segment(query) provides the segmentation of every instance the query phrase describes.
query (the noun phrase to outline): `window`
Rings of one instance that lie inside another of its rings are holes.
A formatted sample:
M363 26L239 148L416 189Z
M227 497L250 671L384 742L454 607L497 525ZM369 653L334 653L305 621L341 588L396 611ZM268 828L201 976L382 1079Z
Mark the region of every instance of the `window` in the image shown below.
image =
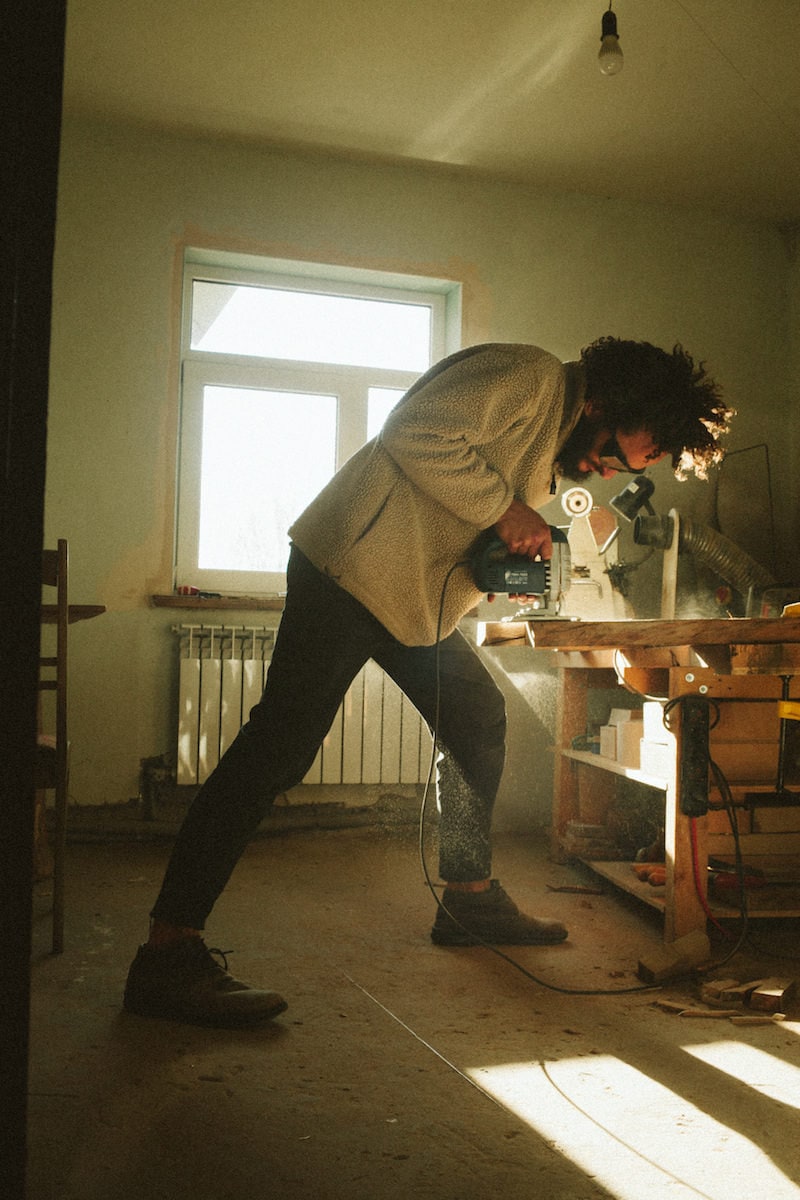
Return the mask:
M337 269L220 255L200 257L200 252L188 252L185 267L176 583L229 594L258 594L284 590L289 526L345 460L378 432L388 412L413 381L446 352L458 346L460 288L452 282Z

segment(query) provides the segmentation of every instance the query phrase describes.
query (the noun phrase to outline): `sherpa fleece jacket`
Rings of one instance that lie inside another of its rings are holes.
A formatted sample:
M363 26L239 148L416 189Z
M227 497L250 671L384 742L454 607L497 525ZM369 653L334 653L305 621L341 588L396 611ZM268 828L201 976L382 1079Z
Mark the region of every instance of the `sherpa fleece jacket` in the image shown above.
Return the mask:
M435 643L445 579L455 563L465 563L480 532L494 525L516 497L534 509L551 498L555 457L583 412L584 380L580 363L564 363L540 348L521 344L482 344L465 349L436 364L411 387L390 413L379 435L353 455L291 526L290 538L313 564L361 602L399 641L410 646ZM445 588L440 636L447 636L481 597L466 564L453 571Z

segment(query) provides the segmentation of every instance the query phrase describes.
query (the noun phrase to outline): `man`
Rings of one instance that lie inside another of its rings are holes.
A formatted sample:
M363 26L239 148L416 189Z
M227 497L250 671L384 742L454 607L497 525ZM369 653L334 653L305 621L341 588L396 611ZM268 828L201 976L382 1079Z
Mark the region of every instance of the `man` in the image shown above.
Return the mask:
M285 606L263 697L194 802L179 833L152 917L149 942L140 948L127 979L125 1007L144 1015L223 1025L242 1025L272 1018L287 1008L281 995L242 984L214 959L201 937L207 916L275 796L303 780L353 678L370 657L391 676L436 731L443 754L439 767L439 874L446 885L430 936L438 945L557 943L568 936L562 924L522 914L491 874L491 813L504 762L505 712L502 694L456 626L481 597L467 568L471 548L482 531L493 527L512 552L548 558L552 551L549 526L535 509L555 493L557 478L611 477L617 470L638 472L669 455L676 475L692 469L701 475L722 456L718 441L731 416L715 385L679 346L669 353L645 343L602 338L584 350L579 361L563 363L537 346L506 344L475 345L442 361L416 382L391 412L380 434L352 457L293 524Z

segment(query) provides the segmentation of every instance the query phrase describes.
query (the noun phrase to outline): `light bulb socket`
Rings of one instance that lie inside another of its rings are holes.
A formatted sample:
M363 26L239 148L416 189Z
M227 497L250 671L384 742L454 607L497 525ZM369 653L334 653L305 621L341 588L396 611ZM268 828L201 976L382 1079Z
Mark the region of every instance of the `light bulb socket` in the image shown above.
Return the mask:
M608 36L618 37L617 21L616 14L610 9L603 13L602 20L602 24L601 41Z

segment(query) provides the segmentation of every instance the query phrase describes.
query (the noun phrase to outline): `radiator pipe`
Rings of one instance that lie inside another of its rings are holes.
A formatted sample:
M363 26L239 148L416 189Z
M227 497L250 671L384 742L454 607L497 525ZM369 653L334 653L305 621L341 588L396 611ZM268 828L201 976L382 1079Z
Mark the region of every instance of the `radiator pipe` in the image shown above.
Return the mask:
M678 552L690 552L706 565L714 570L737 591L746 596L752 590L757 592L775 586L777 582L769 571L724 535L708 526L695 523L689 518L680 516ZM633 534L634 542L663 549L670 547L674 531L674 522L671 516L640 516L635 517Z

